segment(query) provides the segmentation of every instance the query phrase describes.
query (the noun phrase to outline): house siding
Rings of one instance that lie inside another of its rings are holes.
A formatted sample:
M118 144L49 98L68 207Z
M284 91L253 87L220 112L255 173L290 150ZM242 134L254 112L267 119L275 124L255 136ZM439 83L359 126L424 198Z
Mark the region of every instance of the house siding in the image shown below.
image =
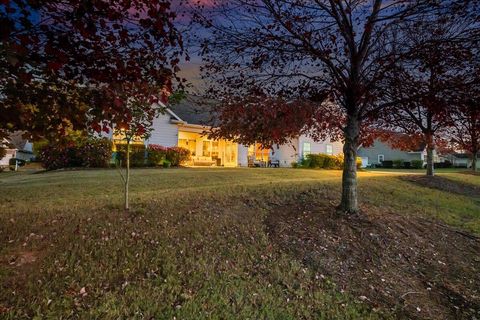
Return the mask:
M278 160L281 167L290 167L292 162L298 161L298 139L293 139L290 143L273 147L269 157L273 160Z
M146 145L152 144L156 144L168 147L177 146L178 144L178 125L170 123L170 114L162 114L153 120L153 129L150 136L148 140L144 141Z
M238 166L244 167L248 167L248 146L247 146L240 144L238 146Z
M422 152L409 152L391 148L389 145L378 140L375 140L374 144L370 147L366 148L362 147L358 150L357 156L363 158L368 158L368 164L379 164L378 159L378 155L384 155L384 161L402 160L406 161L419 160L423 160Z
M343 153L343 144L340 142L334 142L328 139L323 141L315 141L310 137L306 135L303 135L298 138L292 140L289 144L285 144L274 148L271 154L271 158L275 160L279 160L281 167L290 167L292 162L298 162L302 160L304 152L305 143L310 143L310 154L327 154L327 145L332 145L332 155L337 155Z
M303 147L304 149L304 143L310 143L310 154L327 154L327 145L332 145L332 155L337 155L343 153L343 144L340 142L334 142L329 139L322 141L315 141L309 136L303 135L299 137L299 161L303 156L304 152Z
M6 153L5 157L1 158L0 161L0 166L7 166L9 165L9 161L11 158L15 158L16 154L16 150L14 149L6 149Z

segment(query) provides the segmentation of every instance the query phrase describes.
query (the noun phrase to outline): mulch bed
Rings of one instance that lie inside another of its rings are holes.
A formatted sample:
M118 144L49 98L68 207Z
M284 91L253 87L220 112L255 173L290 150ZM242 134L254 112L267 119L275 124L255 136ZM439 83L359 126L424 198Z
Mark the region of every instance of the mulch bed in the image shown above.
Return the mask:
M415 217L386 212L375 207L364 207L362 214L352 217L338 216L333 206L325 205L326 194L317 194L313 191L300 195L295 201L271 207L271 212L266 219L266 227L272 241L283 250L302 260L305 264L316 271L320 277L330 278L343 290L368 303L374 308L379 308L393 313L396 318L421 319L480 319L480 239L474 236L437 222Z
M424 175L408 175L404 176L400 176L399 178L405 181L411 182L419 185L425 187L462 195L473 197L480 197L480 187L471 184L463 183L455 181L445 178L438 176L429 177Z

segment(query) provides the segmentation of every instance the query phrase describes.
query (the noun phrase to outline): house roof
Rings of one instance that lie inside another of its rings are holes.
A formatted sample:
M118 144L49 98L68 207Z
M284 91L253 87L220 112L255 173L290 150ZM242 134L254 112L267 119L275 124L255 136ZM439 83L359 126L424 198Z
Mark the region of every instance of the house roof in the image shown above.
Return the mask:
M21 150L25 150L25 147L28 142L28 140L24 138L23 137L24 132L18 131L17 131L10 134L9 139L10 142L16 149Z
M187 95L187 97L183 99L178 103L168 105L169 109L183 121L189 124L209 126L215 126L215 117L213 111L216 103L214 100L208 99L198 96L191 95ZM172 116L172 120L178 120L176 118Z

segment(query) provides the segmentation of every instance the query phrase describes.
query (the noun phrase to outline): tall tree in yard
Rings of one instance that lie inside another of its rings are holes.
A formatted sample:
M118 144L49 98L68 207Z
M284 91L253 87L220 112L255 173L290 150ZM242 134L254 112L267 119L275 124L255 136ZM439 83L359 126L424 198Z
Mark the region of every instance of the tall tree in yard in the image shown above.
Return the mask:
M440 11L433 15L430 14L417 21L408 22L398 28L393 41L397 39L402 39L396 46L403 46L403 50L408 49L387 73L384 82L382 98L388 101L396 101L396 104L384 109L381 113L383 127L393 131L405 133L416 139L426 147L427 176L434 176L434 156L436 141L442 138L452 127L454 123L451 116L454 111L463 83L464 75L468 69L468 65L473 62L471 49L478 44L478 14L474 11L469 12L466 7L464 12Z
M32 137L62 134L66 128L99 131L122 124L133 117L125 101L120 100L119 90L124 96L145 95L138 88L157 88L155 95L160 95L160 90L173 82L178 67L179 57L182 53L182 39L173 24L175 16L170 7L170 1L162 0L107 0L40 1L26 0L9 0L0 2L0 70L2 74L0 81L0 120L1 124L0 135L5 135L9 132L19 130L25 131ZM149 115L149 106L145 105L144 110ZM128 94L128 88L137 88Z
M455 93L457 97L454 107L450 115L452 123L452 127L449 131L449 137L456 148L465 151L471 155L472 159L472 170L477 171L478 154L480 150L480 72L478 66L465 74L466 78Z
M113 128L122 128L127 132L144 135L158 111L158 105L151 102L166 99L174 81L179 80L177 75L179 59L183 52L182 38L174 25L175 15L168 0L83 0L61 1L8 0L0 2L0 71L2 75L0 82L0 138L15 130L22 130L31 138L63 135L67 129L109 132ZM128 209L128 191L129 169L125 178L125 208Z
M405 52L392 46L391 37L398 25L441 10L442 6L437 1L419 0L367 0L334 1L330 0L307 1L297 0L226 0L217 3L211 11L198 13L196 18L212 31L203 44L203 56L206 62L203 76L216 82L209 92L216 98L222 100L228 113L246 97L253 97L260 101L273 101L268 97L278 97L288 104L300 107L307 104L335 115L334 117L323 116L324 112L304 112L305 117L316 116L314 122L309 118L302 119L304 124L318 134L318 128L330 128L337 124L343 135L345 161L342 182L342 199L339 209L346 213L358 212L356 161L357 150L361 141L365 136L365 128L373 122L384 108L394 105L396 101L382 102L380 84L399 56ZM235 125L229 120L227 127L237 128L242 125L247 131L236 130L239 141L253 143L257 137L247 130L263 126L250 124L266 118L260 117L246 120L255 103L250 100L242 113L238 113ZM286 107L276 107L273 103L265 109L271 109L271 118L282 118ZM266 144L281 142L276 133L264 138ZM444 3L457 9L470 1L456 1L456 4ZM295 122L295 127L309 130ZM287 127L291 124L285 121L283 126Z

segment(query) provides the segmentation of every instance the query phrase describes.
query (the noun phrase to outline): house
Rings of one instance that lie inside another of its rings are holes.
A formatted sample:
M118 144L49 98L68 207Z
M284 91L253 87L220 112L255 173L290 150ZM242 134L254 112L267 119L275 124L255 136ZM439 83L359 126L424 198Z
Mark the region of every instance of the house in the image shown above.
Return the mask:
M33 144L29 141L23 137L23 132L20 131L16 131L9 136L9 140L11 144L17 149L15 157L18 159L21 159L26 161L30 161L35 158L33 151Z
M382 165L381 164L385 161L403 160L405 162L410 162L413 160L421 160L426 164L427 153L425 144L418 144L418 146L409 151L405 151L391 146L390 144L379 139L376 139L372 145L368 147L361 146L358 151L357 156L362 158L362 167ZM440 158L434 150L434 162L440 162Z
M0 159L0 167L8 167L9 165L9 161L11 158L15 158L16 156L17 149L14 148L11 143L7 139L3 139L0 144L0 147L5 149L7 151L6 152L5 156Z
M328 139L323 141L315 141L308 135L301 135L287 144L274 147L270 154L272 159L278 160L281 167L289 167L294 162L299 162L309 154L318 154L320 153L330 155L337 155L343 153L343 143L336 141L332 141Z
M279 166L290 167L292 162L298 162L306 155L310 153L316 153L337 154L342 152L343 144L336 142L316 142L307 136L301 136L292 140L290 144L274 147L273 150L263 148L258 144L247 146L223 139L217 140L209 139L206 133L215 122L211 112L213 106L215 102L195 96L189 95L179 103L167 106L165 113L158 116L153 122L153 129L149 138L144 141L139 140L132 143L143 145L155 144L167 147L179 146L190 150L191 158L187 165L196 166L218 166L229 167L266 166L271 161L278 161ZM114 145L125 143L121 136L112 136Z
M445 156L446 159L451 162L453 167L464 168L471 168L472 166L473 161L472 160L472 156L464 152L454 152L456 153L452 153ZM477 169L480 169L480 160L477 160ZM480 152L477 156L477 159L480 159Z

